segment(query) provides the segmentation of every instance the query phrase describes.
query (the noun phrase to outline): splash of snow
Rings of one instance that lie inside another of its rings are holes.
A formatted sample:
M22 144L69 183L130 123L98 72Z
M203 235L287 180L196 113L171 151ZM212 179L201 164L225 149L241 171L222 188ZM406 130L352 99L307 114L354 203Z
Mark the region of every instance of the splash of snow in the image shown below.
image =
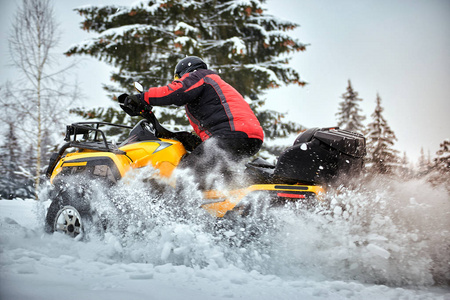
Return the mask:
M448 219L449 204L448 195L442 190L430 188L418 181L405 183L381 182L368 183L356 190L343 190L337 195L328 195L328 200L321 205L305 211L294 205L289 209L266 210L262 197L255 197L262 215L254 214L234 228L214 231L216 221L199 209L201 195L189 181L189 174L183 174L183 200L169 190L162 199L142 182L149 174L141 170L107 194L97 193L93 202L97 210L107 216L113 223L102 236L90 233L88 241L77 242L60 234L46 235L42 229L43 218L48 201L40 203L30 200L0 201L0 297L7 298L18 294L33 298L54 298L68 292L75 298L121 299L132 294L134 299L146 299L151 291L153 297L169 299L189 298L202 299L224 299L232 297L250 299L377 299L381 298L430 299L446 299L447 288L429 288L436 280L450 277L447 263L450 238ZM259 239L244 242L245 232L251 229L259 231ZM415 195L417 200L410 202L411 195ZM425 197L416 197L420 193Z

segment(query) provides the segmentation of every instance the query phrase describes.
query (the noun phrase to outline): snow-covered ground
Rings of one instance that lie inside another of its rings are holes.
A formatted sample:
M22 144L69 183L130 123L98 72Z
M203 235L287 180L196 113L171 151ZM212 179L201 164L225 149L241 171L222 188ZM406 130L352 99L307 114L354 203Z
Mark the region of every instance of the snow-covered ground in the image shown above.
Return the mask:
M385 184L383 191L376 187L367 186L357 191L345 191L330 199L330 207L321 207L312 212L295 213L291 210L274 211L271 225L255 223L262 232L258 240L242 243L238 235L228 230L219 235L212 229L213 221L202 213L189 210L179 214L173 214L149 201L150 194L128 183L127 193L117 192L119 197L127 199L124 203L130 213L120 217L106 211L110 219L128 225L115 227L99 236L92 233L88 240L76 241L60 234L47 235L43 229L45 211L50 201L38 202L31 200L0 200L0 299L133 299L334 299L450 299L450 198L443 190L429 188L421 182L395 183ZM149 219L149 209L158 211Z

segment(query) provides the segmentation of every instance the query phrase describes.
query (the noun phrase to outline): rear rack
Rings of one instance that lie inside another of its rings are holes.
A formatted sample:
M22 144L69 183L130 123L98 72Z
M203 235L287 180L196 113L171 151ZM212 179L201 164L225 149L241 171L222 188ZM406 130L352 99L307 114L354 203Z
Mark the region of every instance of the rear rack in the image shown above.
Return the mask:
M107 141L105 133L100 129L99 130L100 126L107 126L120 128L127 129L132 129L132 127L130 126L115 124L103 122L79 122L67 126L66 131L65 139L64 140L68 143L67 147L74 147L83 149L87 149L100 151L111 152L117 154L127 154L123 151L119 150L117 146L113 145ZM82 135L85 141L77 140L77 136ZM90 133L94 131L94 137L90 140Z

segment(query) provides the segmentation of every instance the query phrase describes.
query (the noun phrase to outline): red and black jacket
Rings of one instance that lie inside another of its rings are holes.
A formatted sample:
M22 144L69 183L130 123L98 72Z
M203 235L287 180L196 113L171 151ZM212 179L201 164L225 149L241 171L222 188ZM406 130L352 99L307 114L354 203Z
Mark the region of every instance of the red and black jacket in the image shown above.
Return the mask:
M239 93L235 89L220 78L221 77L211 70L199 69L197 71L185 74L181 79L174 81L166 86L151 88L144 95L144 101L153 106L161 106L174 104L179 106L185 105L186 113L193 128L203 141L213 136L225 138L241 137L244 138L255 138L263 141L264 135L259 122L248 104Z

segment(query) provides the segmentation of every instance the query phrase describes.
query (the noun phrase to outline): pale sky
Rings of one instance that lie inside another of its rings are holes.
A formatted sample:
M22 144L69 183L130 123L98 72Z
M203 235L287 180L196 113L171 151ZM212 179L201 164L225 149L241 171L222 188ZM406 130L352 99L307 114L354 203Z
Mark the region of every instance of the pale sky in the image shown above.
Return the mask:
M443 139L450 138L450 50L450 0L269 0L267 4L269 14L297 23L301 26L290 34L297 39L310 45L305 52L295 54L291 64L309 84L305 87L289 86L269 91L266 95L268 108L288 113L288 118L307 127L329 127L337 124L335 115L349 79L363 101L360 105L369 122L374 108L377 92L381 96L385 117L398 139L394 147L407 155L414 163L419 155L421 147L433 157ZM87 96L83 105L90 106L110 105L101 86L109 81L109 66L89 57L77 57L83 59L76 71L80 87ZM57 21L61 24L63 35L58 51L64 52L73 44L92 36L78 28L82 18L71 9L87 4L133 3L123 0L81 1L59 0L54 1ZM2 41L0 48L0 83L14 79L12 71L7 65L9 61L7 40L18 0L12 1L0 0L0 37ZM61 65L75 59L62 57Z
M433 156L443 140L450 137L450 0L375 0L347 1L277 0L275 5L270 5L270 12L282 18L297 22L301 26L294 34L303 42L311 44L304 53L299 53L293 61L293 65L310 84L303 88L292 87L269 94L271 97L280 94L278 102L296 103L290 111L290 117L299 116L296 120L307 127L319 126L332 126L336 121L335 115L341 95L346 91L348 78L363 101L360 105L369 121L375 105L376 94L380 93L385 117L398 138L395 148L406 153L412 159L418 157L422 146L427 154L428 148Z

